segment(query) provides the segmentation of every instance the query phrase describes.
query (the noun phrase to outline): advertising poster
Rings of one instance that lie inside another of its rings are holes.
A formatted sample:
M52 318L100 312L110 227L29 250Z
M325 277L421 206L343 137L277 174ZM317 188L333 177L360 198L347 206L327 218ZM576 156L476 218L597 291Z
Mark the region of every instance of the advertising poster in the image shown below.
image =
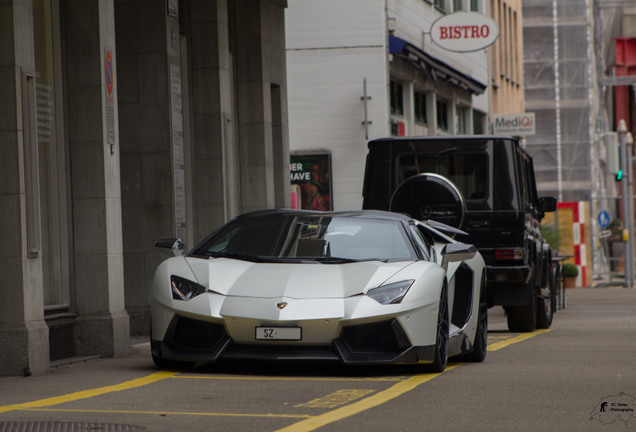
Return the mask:
M290 157L290 179L292 186L292 207L305 209L311 210L328 211L332 210L331 159L330 153L312 153L310 154L292 154Z

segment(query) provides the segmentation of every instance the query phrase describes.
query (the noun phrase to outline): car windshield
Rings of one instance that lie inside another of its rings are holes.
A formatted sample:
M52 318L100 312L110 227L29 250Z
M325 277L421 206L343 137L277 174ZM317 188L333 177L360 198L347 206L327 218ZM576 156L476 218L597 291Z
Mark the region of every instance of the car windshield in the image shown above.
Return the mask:
M418 259L414 249L401 223L396 221L358 217L307 215L270 214L266 215L238 218L231 222L192 252L195 255L236 258L257 261L261 260L272 261L293 262L310 260L325 263L339 263L364 260L401 261Z

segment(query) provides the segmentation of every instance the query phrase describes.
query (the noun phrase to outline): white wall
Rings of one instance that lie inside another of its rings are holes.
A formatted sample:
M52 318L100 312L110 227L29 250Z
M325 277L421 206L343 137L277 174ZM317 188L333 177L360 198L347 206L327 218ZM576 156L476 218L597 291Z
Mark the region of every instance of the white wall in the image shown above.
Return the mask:
M367 147L363 122L364 118L363 91L363 79L367 78L367 94L372 98L368 103L368 118L373 122L369 127L369 139L388 135L388 79L386 25L384 0L359 0L343 2L338 0L291 0L286 11L286 23L290 151L307 150L330 150L332 155L333 191L333 203L336 210L362 208L362 185Z

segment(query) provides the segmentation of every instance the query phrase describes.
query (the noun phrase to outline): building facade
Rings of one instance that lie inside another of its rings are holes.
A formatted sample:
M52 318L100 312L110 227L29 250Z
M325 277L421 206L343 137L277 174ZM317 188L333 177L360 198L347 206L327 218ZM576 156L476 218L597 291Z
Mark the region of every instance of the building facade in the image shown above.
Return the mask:
M488 15L493 18L498 25L500 30L499 38L489 49L490 78L489 85L491 119L498 114L518 114L525 113L524 81L523 46L523 20L521 0L487 0Z
M534 158L539 190L542 194L554 196L561 201L579 201L588 199L595 187L594 182L598 177L597 164L593 163L599 113L598 83L596 79L593 40L592 9L590 2L578 0L523 0L523 13L525 88L526 110L536 114L537 133L526 140L527 149Z
M292 154L321 154L330 156L334 209L360 209L362 204L362 187L368 140L393 135L445 135L487 133L489 105L488 82L488 58L486 50L467 53L452 52L435 45L430 36L431 25L438 19L456 11L471 11L487 14L484 0L378 0L326 1L297 0L289 4L286 15L290 148Z
M0 292L0 375L42 374L48 371L51 361L77 356L122 356L128 352L130 335L148 335L146 292L156 266L163 258L152 247L158 237L183 237L189 245L236 214L254 209L288 206L290 194L284 18L285 0L11 0L0 3L0 142L0 215L2 238L0 268L6 280Z

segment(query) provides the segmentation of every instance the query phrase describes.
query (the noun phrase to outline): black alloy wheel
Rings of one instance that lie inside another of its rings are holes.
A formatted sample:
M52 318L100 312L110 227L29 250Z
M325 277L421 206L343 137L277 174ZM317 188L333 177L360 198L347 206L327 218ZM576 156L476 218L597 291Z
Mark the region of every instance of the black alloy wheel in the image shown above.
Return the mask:
M444 371L448 363L449 347L449 312L447 290L447 285L445 281L442 290L438 312L437 330L436 341L434 356L434 360L429 368L431 372L440 373Z
M524 289L528 291L527 304L519 306L509 306L505 308L507 319L508 327L511 332L532 332L536 330L537 318L536 319L537 303L534 270L532 270L533 276L530 277L530 280Z
M482 277L479 302L477 324L474 343L471 351L460 357L460 361L475 362L483 362L486 356L487 351L488 315L488 308L486 296L486 288L485 273Z
M539 329L549 329L552 323L556 304L556 271L555 266L550 266L549 273L547 279L547 287L549 292L547 297L537 297L537 320L536 327Z

